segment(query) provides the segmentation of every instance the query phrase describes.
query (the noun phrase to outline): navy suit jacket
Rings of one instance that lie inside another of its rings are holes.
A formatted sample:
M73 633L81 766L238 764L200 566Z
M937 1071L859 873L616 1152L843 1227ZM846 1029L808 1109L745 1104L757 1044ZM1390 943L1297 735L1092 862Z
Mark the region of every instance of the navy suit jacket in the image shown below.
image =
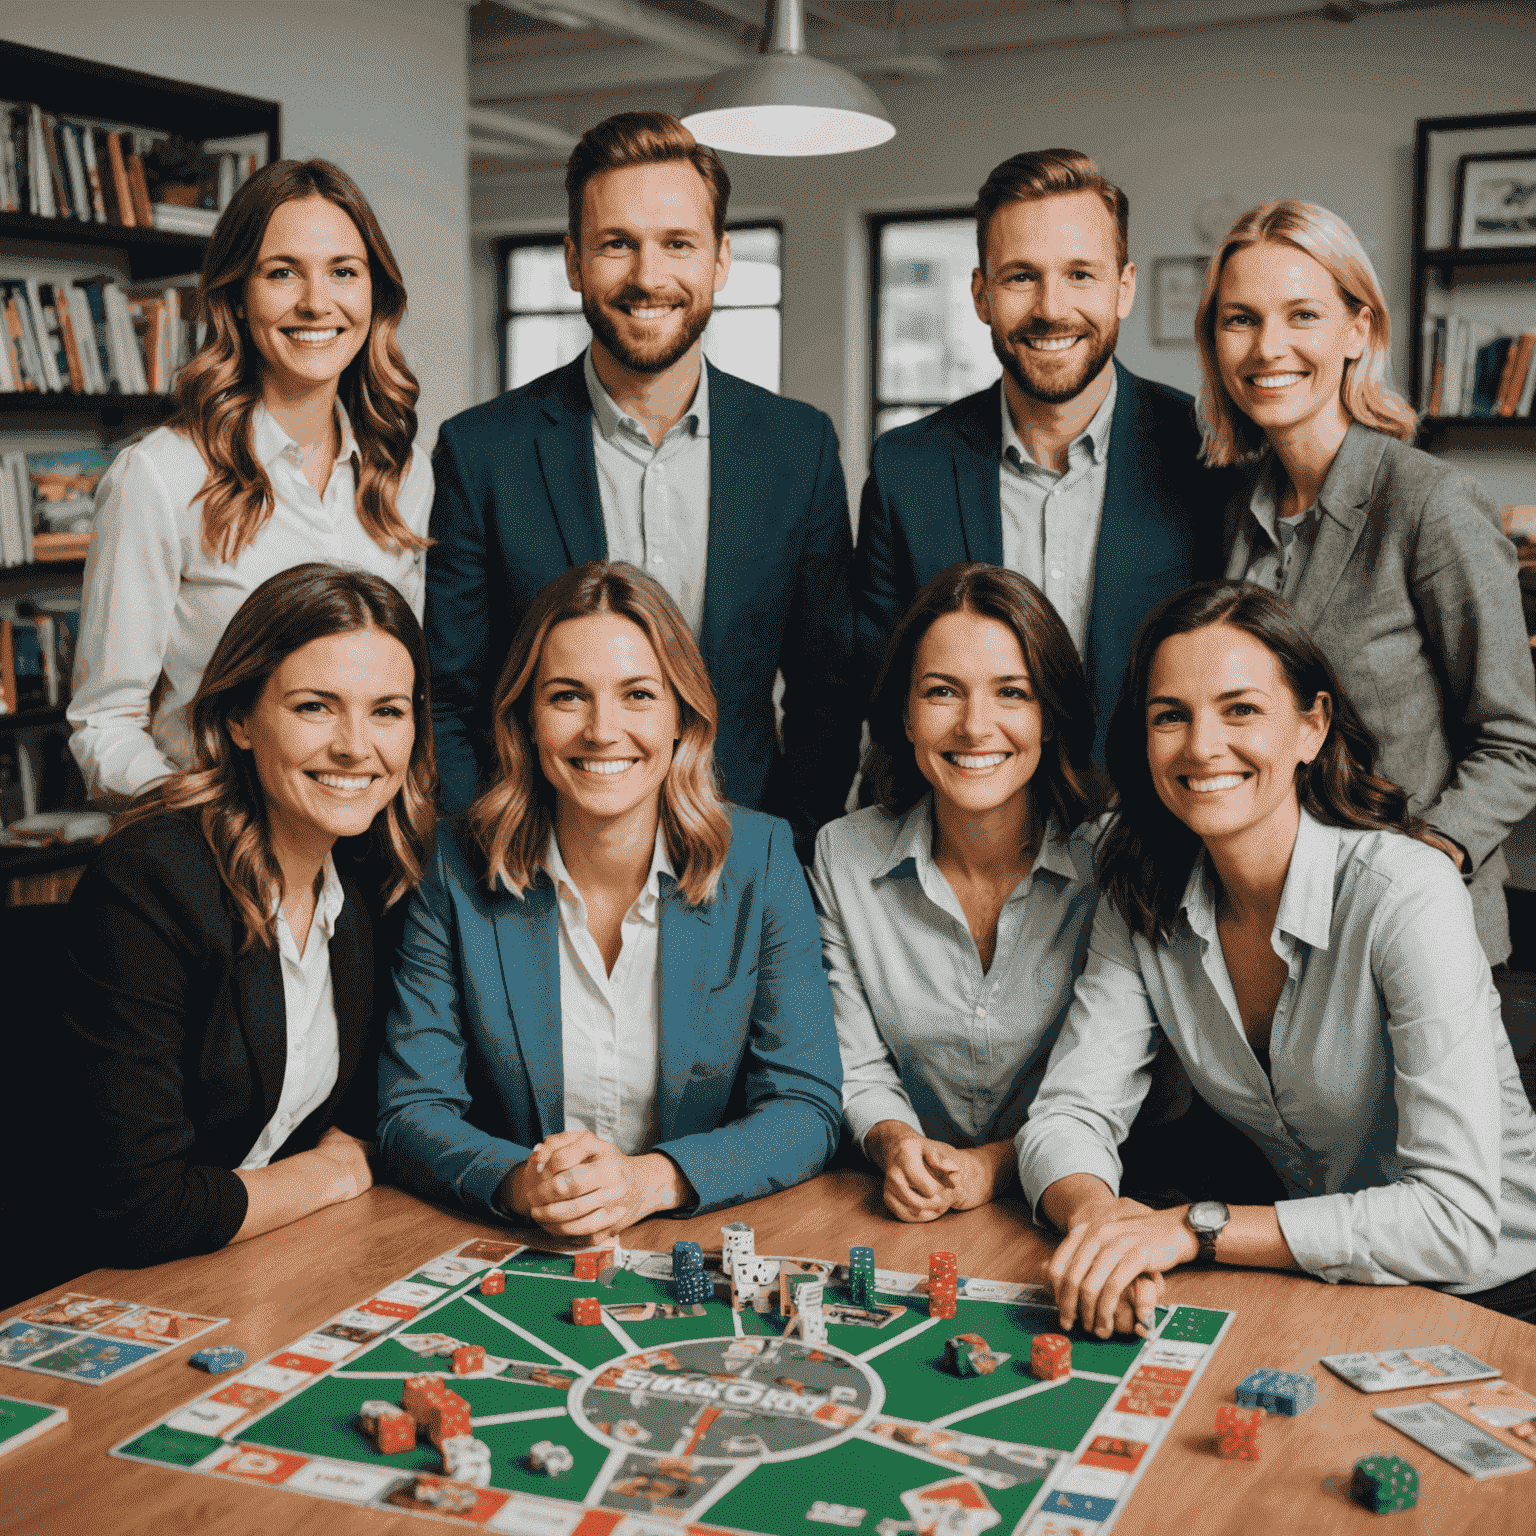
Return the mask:
M835 431L825 414L711 367L709 543L700 646L719 700L715 754L730 800L785 815L805 845L818 826L841 814L856 765L861 700L852 673L851 530ZM489 734L491 697L520 618L539 589L571 567L608 556L592 439L592 410L581 359L444 423L434 457L436 491L427 564L426 629L431 662L435 735L444 807L454 813L469 806L492 764ZM785 677L782 761L776 739L773 690L780 669Z
M671 876L661 876L659 1140L654 1147L677 1163L698 1196L694 1212L759 1197L814 1176L836 1148L841 1117L841 1064L817 921L788 827L775 818L730 806L733 835L715 896L703 907L688 906ZM444 827L425 878L412 897L380 1067L380 1150L391 1181L433 1199L455 1202L500 1217L496 1188L539 1140L564 1129L558 911L553 887L544 873L520 897L487 887L459 834Z
M1084 663L1098 723L1094 757L1101 762L1107 727L1140 622L1156 603L1193 582L1222 575L1223 507L1238 483L1235 472L1206 470L1198 461L1199 435L1188 394L1136 377L1115 361L1118 385L1110 432L1104 508L1098 543ZM855 573L856 645L865 689L873 685L889 637L920 586L947 567L961 561L1004 562L998 476L1001 464L1001 380L929 417L885 433L876 441L862 498Z

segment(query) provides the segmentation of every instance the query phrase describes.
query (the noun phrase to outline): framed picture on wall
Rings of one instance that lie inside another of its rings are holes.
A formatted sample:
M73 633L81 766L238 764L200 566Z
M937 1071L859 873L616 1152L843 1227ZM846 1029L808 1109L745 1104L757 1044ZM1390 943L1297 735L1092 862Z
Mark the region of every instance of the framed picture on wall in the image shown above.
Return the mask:
M1206 255L1154 258L1152 274L1151 341L1156 346L1193 346L1195 342L1195 318L1209 259Z
M1536 246L1536 149L1462 156L1457 164L1455 229L1457 247L1463 249Z

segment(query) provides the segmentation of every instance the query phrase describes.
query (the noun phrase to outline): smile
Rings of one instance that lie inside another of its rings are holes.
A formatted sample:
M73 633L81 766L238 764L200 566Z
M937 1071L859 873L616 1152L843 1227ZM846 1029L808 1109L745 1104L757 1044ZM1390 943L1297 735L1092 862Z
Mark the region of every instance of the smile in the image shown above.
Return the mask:
M611 777L620 775L627 771L638 762L639 758L609 759L578 759L569 760L578 771L598 776Z
M342 334L342 328L334 327L325 329L286 329L282 332L289 340L302 345L324 345L336 339Z
M1080 335L1064 337L1025 338L1025 345L1032 350L1053 353L1065 351L1084 338Z
M1259 389L1284 389L1302 381L1308 376L1304 373L1298 372L1261 374L1250 376L1249 381L1252 386Z
M619 306L631 319L646 321L662 319L680 305L666 305L658 307L649 307Z
M952 752L943 754L946 761L963 770L974 771L994 768L1007 761L1012 754L1007 752L1001 752L985 754L965 754Z
M369 788L374 781L374 775L345 775L333 773L309 773L309 777L326 788L343 792L353 792Z
M1241 773L1230 773L1203 779L1181 776L1180 781L1187 789L1196 794L1208 794L1222 792L1236 787L1244 782L1249 775Z

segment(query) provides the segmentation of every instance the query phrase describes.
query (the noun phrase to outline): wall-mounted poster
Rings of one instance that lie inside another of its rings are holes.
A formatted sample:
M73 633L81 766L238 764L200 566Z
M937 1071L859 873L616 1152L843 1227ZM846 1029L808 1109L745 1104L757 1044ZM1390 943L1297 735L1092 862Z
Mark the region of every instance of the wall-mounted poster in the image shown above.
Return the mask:
M1462 156L1458 163L1455 230L1457 247L1463 249L1536 246L1536 150Z
M1152 277L1151 341L1156 346L1192 346L1195 342L1195 319L1209 258L1204 256L1154 258Z

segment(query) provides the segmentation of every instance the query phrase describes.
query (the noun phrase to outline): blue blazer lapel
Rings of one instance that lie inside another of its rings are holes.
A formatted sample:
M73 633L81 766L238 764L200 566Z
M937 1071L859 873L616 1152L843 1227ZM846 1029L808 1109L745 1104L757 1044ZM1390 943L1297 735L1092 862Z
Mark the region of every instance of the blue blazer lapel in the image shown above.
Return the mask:
M1002 565L1003 555L999 485L1001 461L1001 380L975 397L975 410L959 418L957 428L960 441L951 451L953 479L960 524L963 531L967 560Z
M533 1141L563 1129L563 1063L558 950L558 914L554 892L547 878L541 877L519 899L499 890L493 898L493 925L512 1028L523 1063L530 1099L539 1126Z
M543 404L544 419L535 431L535 448L549 500L571 566L607 557L607 545L598 490L592 436L592 415L581 358L574 363L561 370Z
M754 500L761 477L754 474L749 402L737 379L704 362L709 369L709 403L710 495L704 608L701 623L700 650L710 660L728 653L730 620L741 570L754 553L754 542L764 536L766 519L759 515Z
M667 1141L678 1135L679 1113L686 1097L698 1051L699 1032L705 1024L707 990L716 936L713 931L714 914L723 899L720 887L707 907L689 907L675 881L663 874L659 946L659 1010L660 1056L658 1078L659 1141Z

